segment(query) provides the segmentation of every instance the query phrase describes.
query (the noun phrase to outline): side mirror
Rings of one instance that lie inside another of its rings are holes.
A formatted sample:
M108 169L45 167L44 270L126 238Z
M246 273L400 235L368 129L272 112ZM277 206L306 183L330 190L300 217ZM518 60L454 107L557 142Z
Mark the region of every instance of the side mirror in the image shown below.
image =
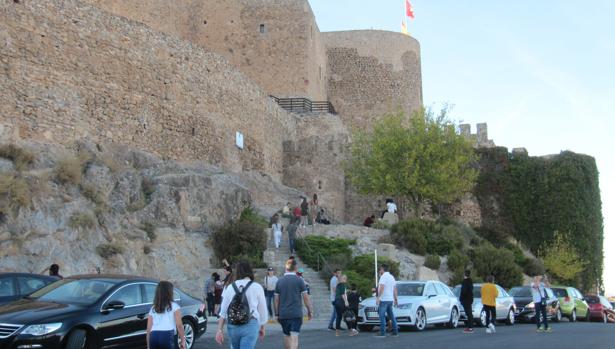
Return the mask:
M115 300L113 300L106 304L104 308L106 310L117 310L122 309L125 307L125 303L121 301Z
M428 295L428 298L432 298L436 296L435 294L432 294Z

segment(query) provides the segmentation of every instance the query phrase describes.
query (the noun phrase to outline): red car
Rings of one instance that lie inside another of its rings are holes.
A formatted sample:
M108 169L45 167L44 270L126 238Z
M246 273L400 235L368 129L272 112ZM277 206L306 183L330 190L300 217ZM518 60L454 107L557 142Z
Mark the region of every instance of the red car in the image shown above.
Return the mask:
M589 295L584 298L588 304L589 308L589 317L591 321L600 321L605 323L608 322L608 315L613 312L613 307L610 303L605 297L597 295Z

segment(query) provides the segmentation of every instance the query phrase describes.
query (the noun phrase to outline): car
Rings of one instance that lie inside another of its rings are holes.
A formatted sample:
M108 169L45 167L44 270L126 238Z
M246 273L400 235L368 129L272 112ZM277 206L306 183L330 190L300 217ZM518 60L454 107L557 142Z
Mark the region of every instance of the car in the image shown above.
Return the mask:
M518 322L535 322L536 313L530 286L519 286L511 288L508 292L514 299L516 307L515 317ZM547 319L557 322L561 321L563 316L560 307L558 299L550 288L545 288L547 295Z
M133 348L146 347L146 335L147 315L151 308L158 281L152 279L122 275L83 275L69 277L52 283L22 299L0 306L0 348L6 349L37 348L60 348L64 349L99 348L115 348L120 347ZM205 332L208 322L203 312L204 304L175 287L174 298L181 308L182 318L186 339L187 349L192 348L195 340Z
M513 297L508 294L501 286L496 285L498 292L498 296L496 299L496 321L503 321L508 325L514 325L515 319L516 306ZM474 301L472 305L473 317L477 325L485 327L487 325L486 320L486 312L484 311L481 299L481 291L482 283L475 283L473 286L473 291ZM458 298L461 290L461 285L458 285L453 288L453 292ZM460 314L460 319L465 322L467 319L466 313L462 307Z
M33 292L53 282L58 280L58 278L44 275L25 273L0 273L0 305L14 301L32 293Z
M424 330L428 325L435 324L445 324L452 328L457 327L461 308L458 300L446 285L438 281L397 281L398 305L392 309L399 327L412 327L419 331ZM374 326L380 325L375 296L362 301L359 306L359 313L357 319L357 323L360 330L365 331L371 331Z
M589 306L583 299L583 297L580 291L573 287L561 286L555 286L551 288L557 297L558 297L563 316L568 318L570 322L575 322L579 317L589 321Z
M605 297L598 295L589 295L584 298L589 307L589 311L590 313L589 317L590 321L597 320L607 324L608 321L608 312L613 310L613 307L608 301Z

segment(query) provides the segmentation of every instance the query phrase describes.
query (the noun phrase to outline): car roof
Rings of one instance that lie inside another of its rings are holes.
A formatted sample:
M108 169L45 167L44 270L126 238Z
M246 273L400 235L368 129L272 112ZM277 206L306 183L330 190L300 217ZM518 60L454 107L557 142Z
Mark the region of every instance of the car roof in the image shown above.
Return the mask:
M113 274L86 274L82 275L73 275L64 279L87 279L98 280L96 279L105 280L116 280L118 283L128 281L140 281L153 282L158 283L158 280L144 277L131 275Z
M10 276L17 277L22 276L26 277L30 277L44 279L58 279L56 278L51 276L39 274L30 273L16 272L0 272L0 277Z

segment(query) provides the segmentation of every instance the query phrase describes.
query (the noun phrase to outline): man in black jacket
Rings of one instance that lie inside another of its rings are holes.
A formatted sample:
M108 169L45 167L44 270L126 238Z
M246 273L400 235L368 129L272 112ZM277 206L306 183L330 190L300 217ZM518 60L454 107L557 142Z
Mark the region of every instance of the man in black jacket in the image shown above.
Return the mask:
M473 298L473 283L470 274L471 274L470 270L465 270L464 275L464 280L462 281L460 295L460 302L462 305L466 314L467 319L465 323L467 327L464 329L464 333L473 333L473 324L474 322L472 310Z

